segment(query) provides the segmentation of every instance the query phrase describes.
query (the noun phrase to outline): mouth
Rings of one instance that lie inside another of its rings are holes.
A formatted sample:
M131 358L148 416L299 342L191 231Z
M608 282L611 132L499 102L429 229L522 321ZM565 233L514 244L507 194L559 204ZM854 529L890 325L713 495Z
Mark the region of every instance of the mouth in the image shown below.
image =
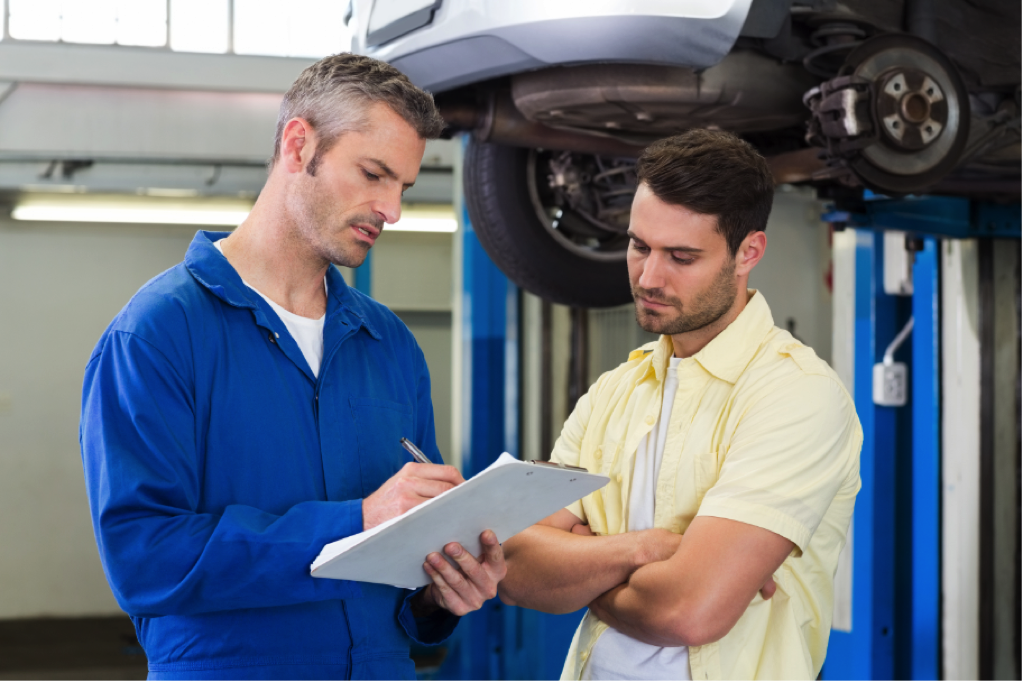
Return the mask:
M351 228L355 233L357 238L369 244L370 246L374 244L376 240L379 236L382 230L371 225L363 223L351 224Z
M656 301L649 298L643 297L638 298L642 304L646 307L655 310L669 309L671 306L665 303Z

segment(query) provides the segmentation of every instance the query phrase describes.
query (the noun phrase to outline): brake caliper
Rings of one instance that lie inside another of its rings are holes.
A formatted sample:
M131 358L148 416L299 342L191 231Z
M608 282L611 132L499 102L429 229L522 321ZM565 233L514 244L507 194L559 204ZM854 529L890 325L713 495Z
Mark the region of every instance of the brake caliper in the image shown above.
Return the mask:
M814 174L815 179L833 178L848 181L854 181L843 160L856 156L859 151L877 142L879 130L874 118L874 87L872 82L855 75L846 75L825 81L805 94L803 102L812 111L805 140L811 145L824 148L828 167Z

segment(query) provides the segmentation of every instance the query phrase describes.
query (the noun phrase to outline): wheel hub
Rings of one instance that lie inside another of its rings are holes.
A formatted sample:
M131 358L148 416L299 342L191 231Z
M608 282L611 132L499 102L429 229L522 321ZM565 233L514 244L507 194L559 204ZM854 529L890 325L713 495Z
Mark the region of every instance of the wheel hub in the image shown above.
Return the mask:
M624 259L628 241L627 233L631 203L636 189L635 160L604 157L566 152L531 150L528 159L528 187L534 210L541 223L557 242L570 251L587 259L599 261L615 261Z
M899 150L914 151L927 147L938 138L948 123L948 109L945 94L939 85L928 75L920 70L908 68L896 68L881 76L876 102L877 117L886 142Z

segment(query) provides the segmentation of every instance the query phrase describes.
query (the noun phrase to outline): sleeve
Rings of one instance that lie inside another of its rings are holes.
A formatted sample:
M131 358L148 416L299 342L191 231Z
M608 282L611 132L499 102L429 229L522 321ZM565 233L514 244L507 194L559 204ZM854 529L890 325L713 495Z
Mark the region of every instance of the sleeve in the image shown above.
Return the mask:
M861 429L851 401L834 379L821 375L803 375L757 401L743 413L726 450L719 453L723 460L718 481L706 494L697 515L725 518L764 528L793 541L799 554L805 549L838 492L858 476L858 457L862 441Z
M439 645L452 635L461 618L446 610L440 609L427 617L417 618L412 614L411 605L411 599L423 589L419 589L407 596L398 615L398 620L404 630L415 643L426 645Z
M201 495L200 476L203 455L197 449L193 389L157 348L131 333L113 331L87 367L84 382L80 442L95 534L107 578L122 609L136 616L186 615L223 610L266 607L360 596L361 590L355 582L311 578L308 568L324 544L362 531L361 499L342 502L309 501L275 513L244 505L227 506L222 514L198 513Z
M584 395L579 399L574 409L564 425L560 436L555 443L550 458L553 462L574 466L580 466L582 443L591 417L593 393L599 385L599 381ZM581 498L565 508L582 520L587 520Z

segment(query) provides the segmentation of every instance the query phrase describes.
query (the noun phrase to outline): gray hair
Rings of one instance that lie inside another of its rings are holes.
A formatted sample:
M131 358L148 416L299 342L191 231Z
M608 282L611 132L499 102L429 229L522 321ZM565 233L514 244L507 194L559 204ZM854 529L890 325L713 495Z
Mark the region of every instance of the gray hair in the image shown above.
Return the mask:
M344 133L364 130L369 124L368 109L377 102L386 104L405 120L425 140L437 139L445 126L431 95L412 84L405 75L387 63L366 56L342 53L321 59L303 71L283 98L278 116L271 167L280 155L283 132L287 122L297 117L305 119L319 135L316 154L308 169L312 175L321 155L329 150Z

